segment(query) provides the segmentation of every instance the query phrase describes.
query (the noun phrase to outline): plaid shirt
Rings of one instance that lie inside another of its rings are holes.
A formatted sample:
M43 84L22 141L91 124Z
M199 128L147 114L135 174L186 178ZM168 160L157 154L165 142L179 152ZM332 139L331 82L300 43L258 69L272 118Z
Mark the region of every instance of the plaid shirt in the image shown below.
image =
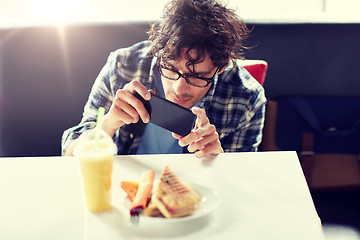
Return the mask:
M263 87L242 67L236 67L230 64L222 74L216 76L213 83L206 95L202 99L199 107L204 108L211 124L214 124L218 133L223 148L225 152L245 151L256 151L262 139L262 132L264 121L265 108L266 100ZM72 140L78 138L81 133L88 129L94 128L97 114L97 109L102 106L108 111L112 104L116 91L132 80L139 80L149 89L155 89L154 80L154 71L157 71L156 64L156 59L152 54L150 49L151 45L151 41L144 41L127 48L120 49L110 54L107 62L101 71L94 84L84 109L82 120L78 125L67 130L63 133L62 140L62 153L64 154L65 150ZM135 154L140 143L144 127L144 124L137 123L123 126L116 132L113 138L118 148L118 154Z

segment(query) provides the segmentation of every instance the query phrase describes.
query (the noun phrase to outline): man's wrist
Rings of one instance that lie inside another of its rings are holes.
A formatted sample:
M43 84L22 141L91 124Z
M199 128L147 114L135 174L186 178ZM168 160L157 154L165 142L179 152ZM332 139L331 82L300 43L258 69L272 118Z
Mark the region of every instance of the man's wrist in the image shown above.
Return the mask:
M110 121L108 115L105 115L103 119L103 130L108 134L109 134L110 137L113 137L118 128L111 127Z

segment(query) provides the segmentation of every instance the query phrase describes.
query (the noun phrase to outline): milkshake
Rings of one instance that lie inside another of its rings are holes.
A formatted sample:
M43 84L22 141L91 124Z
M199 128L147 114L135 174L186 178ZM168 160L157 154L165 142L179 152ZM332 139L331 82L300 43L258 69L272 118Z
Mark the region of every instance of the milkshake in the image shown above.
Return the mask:
M80 162L81 171L86 202L87 206L90 211L104 211L111 208L111 178L113 166L113 159L116 152L116 146L110 136L106 134L103 130L100 130L98 137L96 137L96 129L85 131L81 136L74 151L74 154Z

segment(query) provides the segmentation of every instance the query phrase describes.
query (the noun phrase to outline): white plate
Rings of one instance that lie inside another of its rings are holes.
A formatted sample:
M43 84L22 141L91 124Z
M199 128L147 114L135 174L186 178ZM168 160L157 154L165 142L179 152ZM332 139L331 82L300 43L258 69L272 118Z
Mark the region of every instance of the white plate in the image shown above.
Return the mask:
M152 221L173 222L179 222L192 220L206 215L213 211L213 210L217 208L220 203L220 199L217 192L205 186L193 183L191 183L192 186L195 191L199 193L202 197L200 204L202 206L196 211L188 216L177 218L167 218L153 217L149 217L141 215L141 219L148 221ZM131 204L130 200L127 197L124 202L125 206L125 207L129 209Z

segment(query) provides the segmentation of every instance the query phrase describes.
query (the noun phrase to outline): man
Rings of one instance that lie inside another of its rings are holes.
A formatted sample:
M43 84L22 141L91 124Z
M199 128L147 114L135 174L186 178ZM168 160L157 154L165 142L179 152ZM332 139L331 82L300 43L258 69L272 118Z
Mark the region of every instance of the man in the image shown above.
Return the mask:
M79 125L65 131L62 140L63 155L72 155L77 139L81 133L94 127L98 108L103 106L106 110L102 127L114 140L118 148L118 154L175 153L190 152L199 158L234 151L256 151L261 141L266 99L261 85L244 69L236 65L236 59L243 59L244 42L249 32L244 23L234 12L222 6L215 0L175 0L165 7L163 21L152 26L149 32L149 40L124 49L120 49L112 53L96 80L84 109L83 117ZM151 97L150 91L191 110L197 117L194 129L186 136L182 137L149 123L149 115L141 101L133 95L135 91L148 101Z

